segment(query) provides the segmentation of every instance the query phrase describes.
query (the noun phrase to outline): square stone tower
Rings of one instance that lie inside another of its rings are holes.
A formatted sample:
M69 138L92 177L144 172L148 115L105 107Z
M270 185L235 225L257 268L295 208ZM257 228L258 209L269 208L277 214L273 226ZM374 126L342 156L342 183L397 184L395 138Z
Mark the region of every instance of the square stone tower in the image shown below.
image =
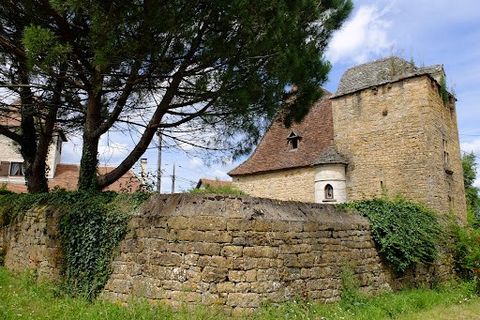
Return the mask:
M348 200L355 200L379 196L384 193L393 196L400 194L408 199L422 203L442 213L452 212L462 220L466 220L466 208L455 104L455 97L445 90L443 81L445 74L442 65L420 68L396 56L355 67L346 71L341 80L338 90L331 98L333 114L334 142L337 149L348 161L346 175Z

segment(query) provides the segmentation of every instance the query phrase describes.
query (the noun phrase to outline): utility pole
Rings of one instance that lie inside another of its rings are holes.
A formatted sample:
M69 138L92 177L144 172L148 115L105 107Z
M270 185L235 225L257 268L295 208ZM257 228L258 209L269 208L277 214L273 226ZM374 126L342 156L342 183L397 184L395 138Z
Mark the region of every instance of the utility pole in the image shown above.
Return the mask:
M162 146L162 135L160 127L157 131L158 141L158 149L157 168L157 192L160 193L161 193L161 176L162 174L161 170Z
M171 193L173 194L175 191L175 178L176 180L175 173L175 163L173 163L173 169L172 178L172 182Z

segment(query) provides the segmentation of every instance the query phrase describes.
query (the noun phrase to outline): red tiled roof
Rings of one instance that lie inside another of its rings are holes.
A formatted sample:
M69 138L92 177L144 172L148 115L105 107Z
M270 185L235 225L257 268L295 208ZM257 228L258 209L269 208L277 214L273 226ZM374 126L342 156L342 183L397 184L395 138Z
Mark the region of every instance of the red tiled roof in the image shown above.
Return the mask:
M300 123L293 123L290 128L286 128L280 116L275 119L270 127L249 159L233 170L228 173L231 176L245 175L257 173L299 167L304 167L316 164L319 156L329 147L333 145L333 129L332 108L328 93L323 98L317 102L312 106L310 111ZM293 150L288 143L287 139L292 132L301 138L297 149Z
M233 184L232 183L231 181L227 181L210 179L201 178L197 184L196 188L200 188L202 186L215 188L222 187L229 187Z
M49 188L52 189L56 187L68 190L76 190L79 173L79 165L73 164L58 164L55 172L55 176L53 179L49 179ZM128 192L139 191L142 185L140 179L131 171L129 171L118 180L103 190L105 191ZM11 191L16 192L27 192L27 187L23 184L6 183L6 188ZM116 167L99 167L98 170L100 174L104 174L113 170Z

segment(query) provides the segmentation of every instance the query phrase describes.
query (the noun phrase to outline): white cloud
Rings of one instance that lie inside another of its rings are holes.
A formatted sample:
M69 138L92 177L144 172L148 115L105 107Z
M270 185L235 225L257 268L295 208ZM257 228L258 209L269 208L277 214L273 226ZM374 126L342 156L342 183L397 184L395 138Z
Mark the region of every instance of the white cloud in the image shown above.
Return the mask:
M223 180L229 180L231 179L230 176L228 176L227 172L224 170L219 169L215 169L213 172L214 177Z
M333 63L341 61L348 62L353 62L357 64L365 62L375 56L383 54L391 50L393 44L388 38L387 32L391 24L385 17L388 8L381 10L377 7L373 5L365 5L359 7L351 19L346 22L341 29L334 34L326 54L326 57Z
M129 146L124 143L108 142L99 145L98 149L99 157L99 162L103 165L115 163L119 163L129 152Z
M465 142L461 143L461 150L464 152L470 153L472 152L476 154L478 156L480 156L480 138L467 142Z
M193 169L198 168L204 166L204 165L203 161L199 158L197 157L193 157L193 158L189 160L189 167Z

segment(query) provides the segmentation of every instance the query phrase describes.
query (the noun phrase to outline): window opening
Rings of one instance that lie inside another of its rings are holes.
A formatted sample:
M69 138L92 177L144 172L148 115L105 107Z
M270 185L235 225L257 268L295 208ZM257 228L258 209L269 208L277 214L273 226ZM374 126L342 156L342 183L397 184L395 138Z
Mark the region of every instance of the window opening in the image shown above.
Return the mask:
M24 176L24 170L23 163L19 162L12 162L10 165L10 176Z
M299 140L300 142L301 137L296 134L293 130L287 138L288 143L290 146L292 151L298 149L299 145Z
M443 139L443 153L444 163L445 167L449 168L449 159L448 144L447 140Z
M328 183L325 187L325 199L329 200L334 199L334 194L333 187L329 184Z

